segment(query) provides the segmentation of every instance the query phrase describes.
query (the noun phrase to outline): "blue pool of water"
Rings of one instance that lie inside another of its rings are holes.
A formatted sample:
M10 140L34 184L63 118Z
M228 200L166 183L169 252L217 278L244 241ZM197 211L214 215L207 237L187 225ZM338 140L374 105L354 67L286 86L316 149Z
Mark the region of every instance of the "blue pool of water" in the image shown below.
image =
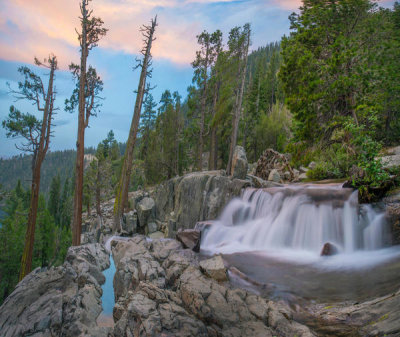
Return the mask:
M105 283L102 286L103 293L102 296L102 302L103 310L102 314L105 315L112 315L113 310L115 303L114 295L113 280L116 269L115 266L114 261L111 254L110 259L110 267L104 271L103 272L104 275L106 279Z

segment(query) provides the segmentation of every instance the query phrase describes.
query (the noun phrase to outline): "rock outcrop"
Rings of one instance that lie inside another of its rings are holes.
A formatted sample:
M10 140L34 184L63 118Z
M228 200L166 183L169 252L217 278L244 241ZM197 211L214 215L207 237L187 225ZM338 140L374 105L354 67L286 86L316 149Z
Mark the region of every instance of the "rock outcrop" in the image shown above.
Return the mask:
M246 155L244 148L240 146L236 146L235 149L233 156L232 163L232 174L233 178L240 179L244 180L246 177L248 169L248 163Z
M227 176L224 171L206 171L192 173L166 181L158 186L152 194L155 204L155 220L161 223L161 227L167 228L165 235L173 239L179 229L184 229L193 228L198 221L216 219L227 203L233 198L240 195L242 189L252 185L250 180L233 179Z
M269 180L270 175L271 171L276 170L281 178L282 177L287 176L286 172L288 172L291 180L295 179L293 171L289 163L289 156L285 154L281 154L271 149L267 149L261 156L257 162L255 171L255 175L265 180Z
M277 304L241 289L232 289L228 282L222 283L208 277L201 272L197 254L188 249L182 249L181 244L174 240L166 239L149 241L144 237L139 235L126 241L115 241L111 244L117 271L114 281L117 301L113 313L115 323L114 336L179 336L183 337L200 336L245 336L250 337L271 336L315 336L313 332L293 319L289 307L282 303Z
M102 290L100 286L105 281L102 271L109 266L109 256L104 247L98 244L90 244L78 247L71 247L68 251L65 263L59 267L42 270L38 268L26 276L17 286L13 292L5 301L0 308L0 329L2 337L12 337L27 336L42 337L58 336L73 337L80 336L107 337L109 332L111 332L110 328L97 326L96 320L102 310L101 301Z

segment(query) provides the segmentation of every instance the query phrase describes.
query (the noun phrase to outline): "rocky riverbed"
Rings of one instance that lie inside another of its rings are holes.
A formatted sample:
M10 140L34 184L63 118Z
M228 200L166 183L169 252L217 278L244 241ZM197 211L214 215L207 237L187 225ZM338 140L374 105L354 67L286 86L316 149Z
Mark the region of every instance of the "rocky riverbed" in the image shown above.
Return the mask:
M109 256L103 245L89 244L70 249L64 266L47 270L36 269L23 280L0 308L0 326L1 336L122 336L289 336L400 336L399 314L400 310L400 291L362 303L349 303L297 305L259 295L247 287L231 281L239 276L245 286L246 280L233 269L227 270L221 257L208 258L183 247L178 241L171 239L150 240L141 234L122 241L116 240L110 244L116 267L114 286L116 303L113 312L114 327L101 327L97 319L101 311L101 284L105 281L101 271L109 266Z
M264 281L278 275L263 276L273 272L274 268L257 271L252 270L251 256L241 256L239 260L226 255L206 256L204 252L196 253L200 246L194 242L202 236L199 231L182 238L182 230L194 227L198 221L216 219L230 200L240 195L245 187L263 188L281 186L277 178L265 181L248 173L245 159L239 150L235 174L230 178L222 171L199 172L172 179L153 189L130 193L131 212L124 214L124 223L118 234L124 236L124 240L113 240L110 246L116 269L113 279L115 304L112 316L102 316L102 285L105 281L103 272L110 264L110 255L103 245L115 232L112 213L113 199L103 204L101 215L84 215L82 246L70 248L63 266L55 268L34 270L20 283L0 308L0 337L31 336L37 337L64 336L134 337L145 336L216 336L268 336L294 337L317 336L400 336L400 285L391 284L387 291L371 291L374 298L367 296L356 299L329 301L317 301L301 298L301 292L295 293L285 292L285 296L279 296ZM387 218L391 221L394 235L398 226L400 198L399 192L395 191L383 201L388 207ZM201 231L209 226L203 222L197 228ZM334 282L327 281L324 288L334 287Z

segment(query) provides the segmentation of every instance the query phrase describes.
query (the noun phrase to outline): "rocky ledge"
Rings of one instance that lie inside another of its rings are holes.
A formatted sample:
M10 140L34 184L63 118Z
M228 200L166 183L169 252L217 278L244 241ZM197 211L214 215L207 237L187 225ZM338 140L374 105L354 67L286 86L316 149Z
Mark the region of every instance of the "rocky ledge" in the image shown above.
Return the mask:
M305 337L315 335L309 328L295 321L288 306L283 303L272 302L242 289L234 289L229 282L220 282L208 276L216 276L217 279L226 280L223 276L226 271L219 257L217 261L198 261L202 257L188 249L184 249L178 241L167 239L162 239L150 241L143 236L139 235L125 241L112 241L112 250L116 267L114 282L116 302L113 314L115 323L114 336L164 336L217 336L252 336L256 337L265 336Z
M101 244L89 244L78 247L71 247L68 251L66 259L62 266L48 269L36 269L25 277L17 286L13 293L8 297L0 308L0 336L7 337L30 336L35 337L49 337L53 336L74 337L80 336L107 337L111 329L97 326L96 320L102 310L101 301L102 290L101 286L105 281L102 271L110 266L109 255Z

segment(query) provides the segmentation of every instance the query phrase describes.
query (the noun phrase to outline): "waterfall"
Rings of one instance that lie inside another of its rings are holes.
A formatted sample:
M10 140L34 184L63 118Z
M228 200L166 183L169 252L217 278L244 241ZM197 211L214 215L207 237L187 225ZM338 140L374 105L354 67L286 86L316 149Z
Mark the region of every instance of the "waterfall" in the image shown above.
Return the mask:
M249 188L244 191L241 198L236 198L229 203L217 221L204 233L201 245L202 249L206 251L228 253L243 251L268 251L281 249L306 252L312 255L319 256L325 243L329 243L335 246L339 253L350 254L361 251L369 251L383 248L388 235L383 211L376 210L370 205L362 205L358 203L357 191L344 188L337 184L327 185L301 184L278 188L256 189Z

